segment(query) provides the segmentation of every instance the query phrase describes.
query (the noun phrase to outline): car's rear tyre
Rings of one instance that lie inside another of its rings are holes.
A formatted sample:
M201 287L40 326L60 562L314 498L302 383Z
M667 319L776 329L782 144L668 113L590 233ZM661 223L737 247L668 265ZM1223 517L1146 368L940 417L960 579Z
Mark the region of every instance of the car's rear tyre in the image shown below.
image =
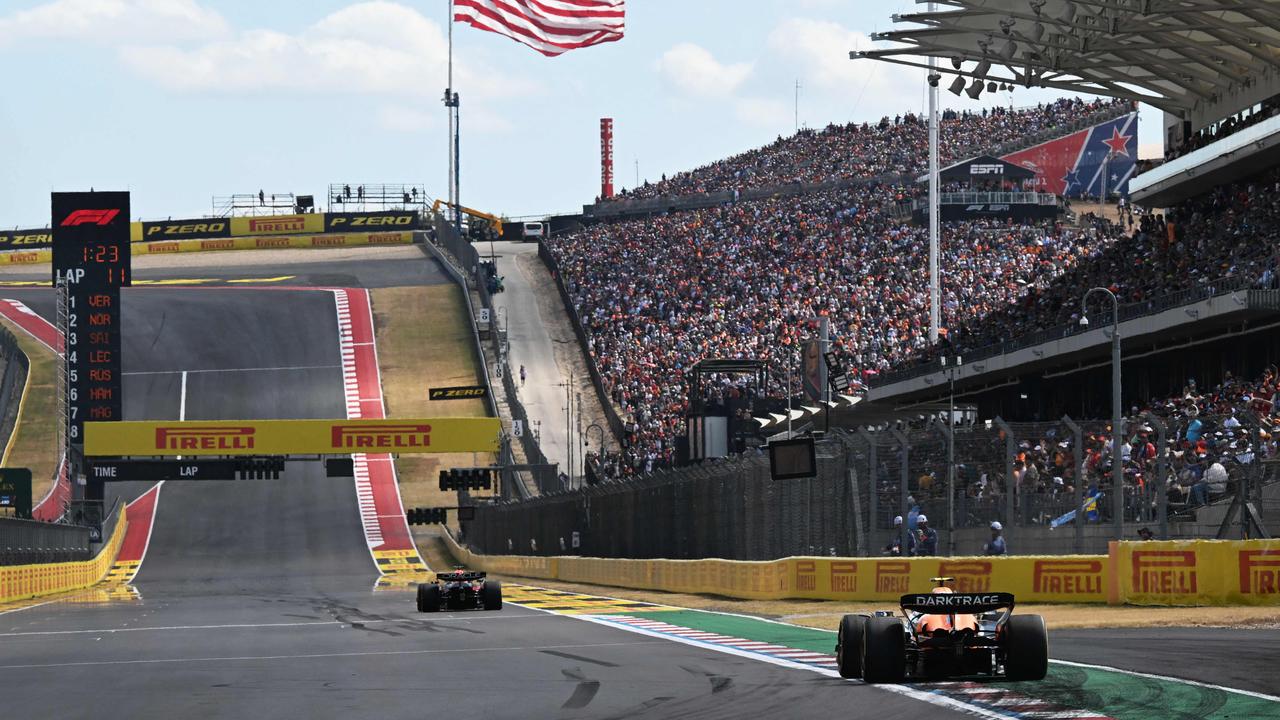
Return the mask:
M862 678L869 683L893 683L902 682L905 676L905 635L901 620L893 617L872 617L867 620L863 634L862 671Z
M441 604L441 591L439 586L434 583L423 583L418 585L417 592L417 608L419 612L439 612Z
M836 649L837 662L840 675L845 678L860 678L862 674L862 654L863 638L868 618L864 615L843 615L839 626Z
M496 581L486 580L481 591L481 597L484 610L500 610L502 607L502 594L500 581Z
M1004 627L1005 643L1004 653L1005 674L1008 679L1018 681L1042 680L1047 674L1048 664L1048 642L1046 626L1042 617L1038 615L1014 615L1009 618Z

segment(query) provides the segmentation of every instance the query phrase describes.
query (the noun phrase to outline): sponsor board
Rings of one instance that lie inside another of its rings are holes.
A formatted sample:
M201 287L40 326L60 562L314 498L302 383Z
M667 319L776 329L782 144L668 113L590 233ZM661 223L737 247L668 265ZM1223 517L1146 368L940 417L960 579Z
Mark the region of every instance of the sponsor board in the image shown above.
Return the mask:
M44 264L50 263L52 259L52 249L42 249L31 251L20 251L0 253L0 265L21 265Z
M355 247L375 245L394 245L413 244L413 232L364 233L340 235L249 237L243 238L168 240L133 244L132 255L153 255L230 250L336 247ZM52 255L49 249L0 252L0 265L28 265L50 263Z
M119 422L86 424L85 455L101 457L126 456L155 457L159 456L326 455L368 452L397 453L497 452L500 425L497 418L434 418L430 419L345 420L276 420L188 422Z
M1118 591L1110 599L1115 602L1168 605L1280 605L1280 539L1237 541L1164 541L1140 543L1113 543L1110 557L1119 579Z
M230 235L237 237L247 237L269 235L293 235L325 232L325 217L321 214L300 214L252 217L230 217Z
M52 247L52 231L47 228L22 230L0 231L0 250L27 250Z
M358 232L412 230L418 226L418 214L412 211L390 211L386 212L358 213L324 213L324 232Z
M483 398L487 396L487 388L484 386L456 386L452 387L433 388L429 389L429 400L447 400L462 399Z
M218 238L230 237L231 221L227 218L214 218L210 219L169 220L167 221L141 222L141 236L140 241L149 242L168 240Z

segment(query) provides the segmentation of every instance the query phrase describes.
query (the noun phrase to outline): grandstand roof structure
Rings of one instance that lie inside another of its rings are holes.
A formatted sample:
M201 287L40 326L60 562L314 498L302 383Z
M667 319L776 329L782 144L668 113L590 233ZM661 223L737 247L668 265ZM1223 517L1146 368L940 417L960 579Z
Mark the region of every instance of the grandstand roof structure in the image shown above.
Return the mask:
M1253 85L1263 71L1280 69L1280 0L936 0L939 11L893 15L893 22L916 25L907 29L872 34L872 40L899 43L897 47L850 52L850 59L867 58L924 68L928 57L936 57L944 88L947 74L973 79L967 91L975 100L987 83L1043 87L1137 100L1176 114L1204 104L1213 105L1223 91ZM960 94L962 80L951 80L951 91Z

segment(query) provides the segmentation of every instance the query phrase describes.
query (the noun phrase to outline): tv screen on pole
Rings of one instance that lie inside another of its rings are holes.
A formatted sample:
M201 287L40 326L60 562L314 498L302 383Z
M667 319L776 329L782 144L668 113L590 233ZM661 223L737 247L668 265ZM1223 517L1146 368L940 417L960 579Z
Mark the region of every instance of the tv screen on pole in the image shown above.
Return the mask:
M816 453L813 438L801 438L771 442L769 446L771 476L773 480L803 479L816 476Z

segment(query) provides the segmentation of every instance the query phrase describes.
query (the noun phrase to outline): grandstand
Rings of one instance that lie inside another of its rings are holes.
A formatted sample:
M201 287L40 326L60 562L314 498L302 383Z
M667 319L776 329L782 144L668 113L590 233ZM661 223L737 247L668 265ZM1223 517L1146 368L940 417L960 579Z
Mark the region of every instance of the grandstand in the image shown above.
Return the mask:
M1136 144L1115 144L1132 129L1133 92L1108 93L1105 81L1053 79L1065 89L1117 96L1087 103L1070 99L1010 112L945 114L940 128L943 160L959 164L986 154L1034 169L1033 154L1056 143L1100 144L1103 159L1085 179L1053 189L1064 208L1046 220L987 217L944 222L942 241L942 344L929 346L925 233L902 208L921 209L915 180L924 167L925 119L908 113L873 124L831 125L643 186L586 208L587 227L550 240L547 247L600 378L599 389L624 425L623 451L598 463L598 474L654 489L681 460L689 409L683 380L695 363L710 357L759 359L771 365L769 393L782 398L820 317L831 320L833 352L864 388L863 421L826 410L842 434L842 463L865 467L878 488L863 498L881 529L907 501L938 502L946 475L945 431L929 424L952 397L975 411L955 432L969 438L955 459L958 509L948 524L959 533L993 519L1042 530L1095 494L1102 499L1089 510L1099 522L1114 519L1109 418L1111 311L1080 306L1085 292L1101 285L1117 295L1124 357L1124 520L1184 536L1252 535L1280 525L1272 430L1280 353L1280 259L1275 250L1280 175L1271 143L1280 132L1280 80L1255 73L1244 87L1206 96L1198 75L1142 98L1166 109L1167 161L1136 164ZM1042 546L1045 552L1096 549L1112 529L1077 522L1075 541ZM1122 212L1098 216L1069 200L1095 198L1104 186L1129 198ZM1220 42L1211 52L1247 66L1237 51ZM744 393L726 377L719 393ZM1253 517L1232 502L1253 502ZM865 455L880 446L880 464Z

